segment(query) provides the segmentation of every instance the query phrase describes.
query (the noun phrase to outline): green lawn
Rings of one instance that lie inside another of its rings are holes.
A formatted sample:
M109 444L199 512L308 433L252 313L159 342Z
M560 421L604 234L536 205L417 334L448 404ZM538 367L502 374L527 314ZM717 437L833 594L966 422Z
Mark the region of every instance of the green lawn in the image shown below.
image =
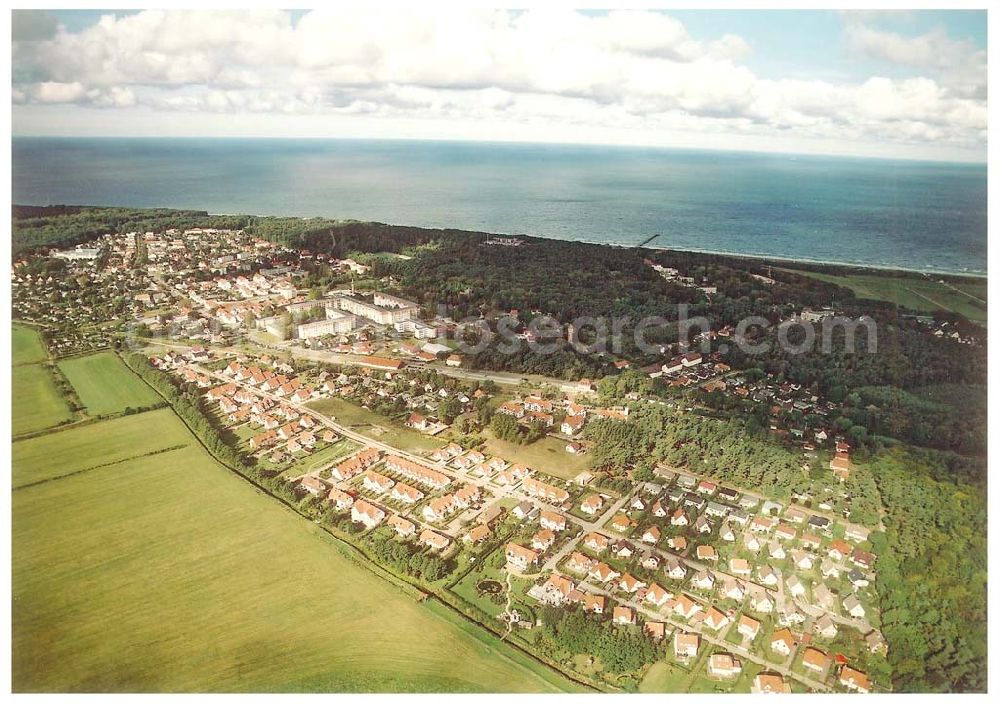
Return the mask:
M942 309L959 313L973 321L985 322L987 318L985 299L985 283L960 281L940 283L937 277L926 278L917 274L898 277L886 275L868 274L835 275L788 269L786 270L821 281L837 284L851 289L857 297L891 302L917 311L928 312Z
M52 372L46 365L38 364L16 366L12 368L12 432L13 436L42 430L69 421L73 418L72 411L54 381Z
M307 406L323 414L333 417L336 422L355 431L395 447L417 454L432 451L444 445L444 441L421 433L408 428L402 424L340 398L329 398L312 402Z
M363 445L351 439L343 438L297 461L284 471L283 475L290 478L313 472L331 466L336 462L360 450Z
M159 396L139 378L127 368L124 364L113 352L106 351L96 354L62 360L58 365L77 393L90 415L95 416L119 413L129 407L136 408L148 406L161 401Z
M192 439L186 429L170 410L162 409L135 415L121 417L97 423L82 425L15 442L12 446L12 486L17 487L148 454L154 451L192 443Z
M686 691L686 687L692 678L692 674L676 664L666 661L660 661L651 665L639 687L640 693L680 693ZM667 649L672 650L672 635Z
M44 361L48 357L40 336L35 329L26 326L12 325L12 355L13 365L19 365Z
M44 471L38 448L14 450L15 477L49 477L124 455L127 459L12 492L12 683L15 691L551 691L572 689L573 685L430 600L419 604L409 593L367 571L354 554L319 529L213 462L166 409L102 422L44 437L56 467ZM137 457L138 450L181 440L183 448ZM99 453L109 439L115 441L115 449ZM128 433L120 426L138 422ZM134 446L122 448L130 436Z
M513 463L523 464L531 468L556 477L571 480L590 467L590 458L587 454L575 455L565 451L566 441L548 436L530 444L520 445L497 439L487 430L484 434L488 453L499 456Z

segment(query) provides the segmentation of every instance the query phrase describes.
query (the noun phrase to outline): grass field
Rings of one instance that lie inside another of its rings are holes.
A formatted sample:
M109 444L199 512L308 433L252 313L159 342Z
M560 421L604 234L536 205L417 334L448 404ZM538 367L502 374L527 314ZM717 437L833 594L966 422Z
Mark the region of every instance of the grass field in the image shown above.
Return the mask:
M174 414L168 408L136 415L127 416L92 424L82 425L15 442L12 446L12 486L16 488L29 484L144 455L167 448L191 443L190 435Z
M354 453L362 448L361 444L350 439L343 438L338 441L324 448L297 461L281 474L289 478L314 472L333 465L337 461Z
M34 329L24 326L12 325L12 357L13 365L20 365L40 362L46 360L48 356L40 337Z
M47 360L48 356L39 334L33 328L13 324L11 328L12 364L12 432L14 436L43 430L71 420L73 416L72 411L57 386L50 368L39 363Z
M116 355L108 350L92 355L66 359L59 362L59 367L77 393L90 415L95 416L119 413L128 407L137 408L145 407L160 401L160 397L138 377L130 371Z
M328 398L311 403L307 406L321 413L334 418L338 423L355 431L393 446L418 454L434 450L444 445L443 440L428 436L408 428L388 418L339 398Z
M37 364L15 366L12 370L12 435L18 435L43 430L71 420L73 416L71 409L57 387L51 371L46 365Z
M902 277L874 274L835 275L788 269L786 270L818 280L840 285L851 289L857 297L886 301L918 311L929 312L937 310L954 311L973 321L985 322L987 317L985 279L981 284L977 282L961 282L953 284L933 278L926 278L917 274Z
M576 455L565 452L566 441L552 437L546 437L531 444L519 445L497 439L488 431L483 433L486 439L486 446L490 454L497 455L514 463L524 464L531 468L556 477L571 480L589 468L590 458L586 455Z
M52 478L12 493L12 683L15 691L551 691L572 689L573 685L433 602L421 602L359 565L351 552L318 528L214 463L168 409L95 423L13 445L15 482ZM180 443L186 446L149 455L137 454ZM63 477L55 477L95 465L106 464Z

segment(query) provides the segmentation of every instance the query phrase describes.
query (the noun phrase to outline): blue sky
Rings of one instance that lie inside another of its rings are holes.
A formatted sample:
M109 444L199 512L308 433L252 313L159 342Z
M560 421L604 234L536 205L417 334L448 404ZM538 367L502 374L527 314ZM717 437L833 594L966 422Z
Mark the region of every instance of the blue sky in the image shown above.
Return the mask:
M97 26L103 10L14 13L14 130L16 134L232 134L535 140L627 143L962 160L985 159L987 13L980 11L853 12L784 10L673 10L653 12L527 10L489 15L480 10L337 10L326 12L194 13L116 12L114 21Z

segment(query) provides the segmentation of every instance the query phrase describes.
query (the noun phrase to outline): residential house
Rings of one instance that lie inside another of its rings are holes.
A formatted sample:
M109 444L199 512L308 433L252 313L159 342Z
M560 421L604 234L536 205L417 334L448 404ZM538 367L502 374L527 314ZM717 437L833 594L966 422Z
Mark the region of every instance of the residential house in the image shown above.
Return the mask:
M777 653L786 657L791 654L795 646L795 642L791 631L786 628L782 628L773 634L770 644L771 649Z
M413 536L416 530L416 525L409 520L398 515L394 515L387 520L387 524L396 530L398 536L405 537Z
M540 523L543 528L557 532L565 530L566 526L566 518L559 514L548 511L542 511L540 514Z
M865 609L855 594L850 594L843 600L842 605L845 611L854 618L865 618Z
M357 500L353 505L351 509L351 517L353 522L363 524L366 528L370 529L378 525L385 517L385 512L379 508L371 504L364 500Z
M505 549L505 553L507 564L521 571L525 571L538 561L539 553L515 543L508 543Z
M632 625L635 621L635 616L632 608L625 606L616 606L613 611L613 623L617 625Z
M829 640L835 639L838 633L838 628L836 622L827 614L822 615L813 625L813 632L817 635Z
M589 574L590 570L599 562L579 552L574 552L566 564L566 568L577 573Z
M420 535L419 539L419 543L438 551L447 547L450 543L450 539L429 529L425 529Z
M609 542L608 538L596 532L592 532L584 538L583 543L585 547L599 554L607 550Z
M715 653L710 656L707 668L707 672L709 677L720 679L729 679L734 678L739 675L742 670L742 666L739 660L735 659L731 654L725 653Z
M338 510L345 510L351 507L354 502L354 498L347 493L336 488L332 488L329 492L327 498L332 502Z
M839 683L846 688L861 693L870 693L871 689L871 684L867 675L845 664L841 668L838 678Z
M717 561L719 556L717 551L712 545L699 545L696 549L696 558L701 561Z
M404 503L412 505L418 502L425 497L423 492L405 483L400 482L395 484L390 494L391 499Z
M479 524L468 531L464 537L465 541L471 544L477 544L483 541L489 537L492 532L487 524Z
M390 490L395 483L393 479L371 470L365 474L363 481L363 487L377 494L382 494Z
M555 540L555 535L550 529L541 529L535 533L532 539L532 548L541 552L545 551L551 547Z
M802 656L802 666L821 675L827 668L830 662L830 658L822 651L814 647L810 646L804 649Z
M603 507L604 502L601 496L597 494L592 494L583 499L581 506L581 511L588 515L596 514Z
M753 641L759 633L761 625L760 621L746 615L742 615L738 621L737 632L741 635L748 641Z
M698 634L679 631L674 634L674 653L675 657L682 660L686 660L697 657L697 653L700 645L700 638Z
M781 675L772 673L761 672L755 676L751 686L751 693L758 694L791 694L791 687Z
M662 607L666 602L672 598L672 594L654 582L649 587L645 595L644 600L658 607Z
M712 607L707 610L704 621L704 625L713 631L720 632L731 623L731 619L725 614L714 607Z

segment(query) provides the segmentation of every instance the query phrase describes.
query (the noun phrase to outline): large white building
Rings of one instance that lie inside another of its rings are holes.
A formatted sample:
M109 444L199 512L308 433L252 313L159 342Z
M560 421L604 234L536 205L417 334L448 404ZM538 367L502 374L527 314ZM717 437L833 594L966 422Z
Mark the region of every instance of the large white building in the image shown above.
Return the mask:
M333 299L333 305L340 309L383 325L393 325L405 321L415 319L419 312L419 307L416 303L390 295L375 292L372 304L352 296L341 296Z
M298 339L345 333L349 332L355 328L356 319L353 315L327 310L327 319L298 325L296 331Z

